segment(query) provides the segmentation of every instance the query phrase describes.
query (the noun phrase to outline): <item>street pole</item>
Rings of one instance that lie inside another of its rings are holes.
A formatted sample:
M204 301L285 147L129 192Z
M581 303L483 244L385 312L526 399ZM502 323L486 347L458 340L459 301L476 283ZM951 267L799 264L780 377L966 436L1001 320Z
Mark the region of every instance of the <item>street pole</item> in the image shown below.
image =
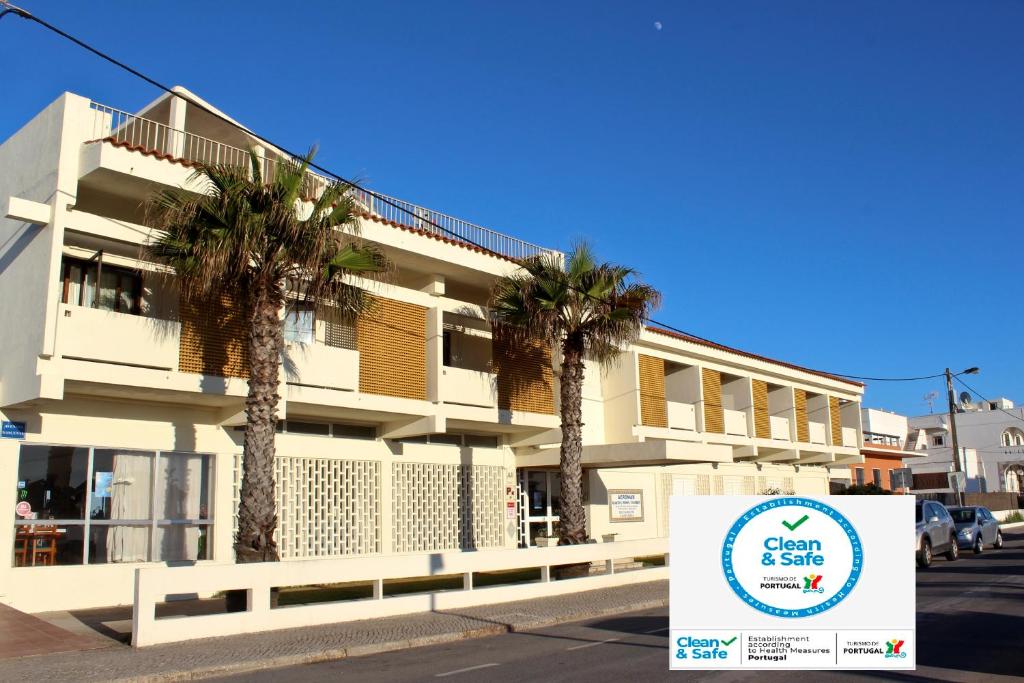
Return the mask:
M945 368L945 373L948 395L948 405L953 455L954 472L962 472L958 439L955 419L956 409L952 379L952 375L949 368ZM959 486L956 490L957 498L957 502L959 506L963 506L963 492Z

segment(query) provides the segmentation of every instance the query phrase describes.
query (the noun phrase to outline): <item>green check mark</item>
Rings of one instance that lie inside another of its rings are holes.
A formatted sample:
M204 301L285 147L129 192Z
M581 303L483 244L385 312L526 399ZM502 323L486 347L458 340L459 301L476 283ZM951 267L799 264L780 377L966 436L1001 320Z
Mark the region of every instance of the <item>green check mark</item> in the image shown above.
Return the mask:
M788 522L783 520L782 523L786 528L792 531L800 526L809 519L809 515L805 515L792 524Z
M728 646L735 642L737 638L736 636L735 636L728 640L723 639L722 641L721 641L723 645Z

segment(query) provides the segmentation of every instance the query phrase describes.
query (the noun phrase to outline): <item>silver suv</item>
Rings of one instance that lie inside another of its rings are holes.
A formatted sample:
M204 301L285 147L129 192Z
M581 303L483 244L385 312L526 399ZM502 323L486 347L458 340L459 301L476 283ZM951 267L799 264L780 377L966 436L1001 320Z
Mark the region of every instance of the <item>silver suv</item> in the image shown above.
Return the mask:
M954 561L959 557L959 552L954 521L945 506L937 502L919 500L916 505L917 561L919 567L926 568L930 566L935 554L944 553L948 560Z

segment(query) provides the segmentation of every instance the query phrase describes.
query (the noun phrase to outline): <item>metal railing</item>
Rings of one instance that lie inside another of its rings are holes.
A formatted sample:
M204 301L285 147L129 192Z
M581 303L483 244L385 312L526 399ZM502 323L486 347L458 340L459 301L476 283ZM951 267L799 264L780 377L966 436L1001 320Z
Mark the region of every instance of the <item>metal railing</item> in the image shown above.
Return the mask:
M94 116L92 140L110 140L193 163L246 166L250 164L248 151L172 127L91 101ZM549 253L558 256L559 252L396 198L358 189L353 191L357 202L370 213L384 220L398 223L445 238L472 244L513 259L518 259ZM305 197L316 197L334 180L309 171ZM263 159L263 175L266 180L272 179L282 159L268 156Z
M865 431L863 434L865 444L875 444L888 446L901 447L901 439L897 436L879 433Z

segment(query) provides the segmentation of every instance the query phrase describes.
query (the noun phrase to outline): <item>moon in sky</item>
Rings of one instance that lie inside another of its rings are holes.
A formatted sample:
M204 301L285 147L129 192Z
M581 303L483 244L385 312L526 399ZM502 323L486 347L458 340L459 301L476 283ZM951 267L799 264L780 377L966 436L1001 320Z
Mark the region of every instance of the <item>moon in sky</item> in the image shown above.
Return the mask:
M654 23L654 27L657 31L661 31L663 27L663 23L659 21L655 21Z

